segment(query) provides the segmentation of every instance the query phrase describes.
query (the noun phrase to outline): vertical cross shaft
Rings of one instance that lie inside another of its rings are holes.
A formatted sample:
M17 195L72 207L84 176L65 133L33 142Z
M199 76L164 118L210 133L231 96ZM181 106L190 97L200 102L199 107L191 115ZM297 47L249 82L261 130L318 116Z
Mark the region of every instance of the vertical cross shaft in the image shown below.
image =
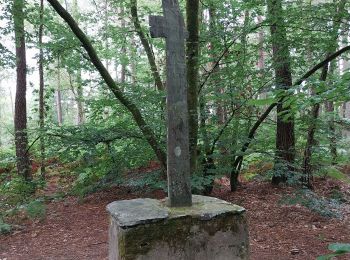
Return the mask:
M186 32L184 28L184 21L179 8L178 0L162 0L164 17L160 16L150 16L150 30L152 38L161 37L166 38L167 94L167 165L168 187L168 195L171 207L191 206L192 202L190 179L189 142L188 123L187 94L186 70L185 55L185 45Z

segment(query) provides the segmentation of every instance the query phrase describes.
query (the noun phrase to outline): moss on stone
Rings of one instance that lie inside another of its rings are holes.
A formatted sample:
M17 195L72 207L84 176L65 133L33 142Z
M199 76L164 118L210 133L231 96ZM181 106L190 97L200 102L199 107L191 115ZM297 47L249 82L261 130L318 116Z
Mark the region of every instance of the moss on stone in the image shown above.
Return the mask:
M160 223L152 223L135 227L131 229L122 229L119 231L123 233L119 238L119 252L122 259L129 260L134 260L140 255L144 255L152 249L156 247L158 243L166 242L171 248L184 248L188 238L193 236L197 233L205 232L211 236L213 236L219 231L224 232L226 231L237 232L240 225L246 226L246 220L244 215L235 215L234 220L236 221L232 221L232 214L226 214L225 216L216 218L209 221L202 220L186 216L181 218L169 219ZM247 253L243 249L242 254Z
M116 225L111 225L112 232L116 232L114 238L118 240L113 242L118 244L118 251L112 251L113 256L117 254L117 259L130 260L141 259L150 254L154 259L154 252L164 249L163 252L171 251L181 255L187 256L180 259L187 259L189 252L217 252L213 248L220 248L224 243L224 247L238 258L247 259L248 249L249 245L245 209L236 205L215 198L193 195L193 207L176 207L172 208L167 206L166 200L160 201L148 199L139 199L128 201L121 201L110 204L107 208L111 215L111 220Z

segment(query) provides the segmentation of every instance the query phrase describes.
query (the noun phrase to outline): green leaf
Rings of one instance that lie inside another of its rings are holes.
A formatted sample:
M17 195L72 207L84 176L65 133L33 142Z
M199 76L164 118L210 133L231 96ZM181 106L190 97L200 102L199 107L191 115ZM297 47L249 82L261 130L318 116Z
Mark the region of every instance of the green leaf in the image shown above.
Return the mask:
M333 243L328 246L328 249L337 253L350 253L350 244L346 243Z
M258 106L262 106L269 105L275 102L275 99L273 98L269 98L265 99L251 99L248 101L248 105L254 106L252 105Z
M331 254L320 256L317 257L316 260L330 260L334 257L338 256L340 254L333 253L335 254Z

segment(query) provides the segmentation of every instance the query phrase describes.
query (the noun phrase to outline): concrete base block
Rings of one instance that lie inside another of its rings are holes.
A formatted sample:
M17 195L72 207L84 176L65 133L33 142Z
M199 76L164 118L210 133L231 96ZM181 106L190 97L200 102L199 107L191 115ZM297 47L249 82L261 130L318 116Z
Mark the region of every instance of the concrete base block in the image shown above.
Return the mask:
M107 209L110 214L109 247L109 260L210 260L249 259L249 243L247 222L244 208L215 198L193 195L193 207L173 208L167 207L166 201L160 201L152 199L140 199L117 201L108 205Z

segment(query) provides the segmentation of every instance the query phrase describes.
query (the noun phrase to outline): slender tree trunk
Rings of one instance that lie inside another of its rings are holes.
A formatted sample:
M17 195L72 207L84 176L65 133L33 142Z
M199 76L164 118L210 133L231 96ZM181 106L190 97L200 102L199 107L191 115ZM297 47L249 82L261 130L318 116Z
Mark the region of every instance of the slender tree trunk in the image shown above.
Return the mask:
M130 10L132 18L136 32L139 37L144 48L146 52L151 69L153 77L155 81L156 86L159 91L164 90L164 87L158 70L153 52L149 43L143 31L142 32L141 24L139 20L137 8L137 0L130 0Z
M77 120L78 125L81 125L85 123L84 102L83 89L83 84L82 80L81 69L79 69L77 73L77 99L76 99L78 111Z
M335 124L335 112L334 105L333 101L326 101L325 105L325 109L328 114L329 137L329 145L332 161L331 160L332 165L335 165L336 164L337 154L337 142Z
M336 114L334 105L334 101L326 101L325 105L325 109L328 114L329 136L329 140L330 144L329 145L332 161L332 165L336 165L337 153L337 141L335 123L335 114ZM329 48L329 52L334 52L338 47L338 33L342 20L345 15L345 7L347 0L340 0L336 7L337 8L336 15L334 22L332 34L332 41ZM329 74L333 74L335 70L335 61L332 61L330 64Z
M199 49L199 0L186 0L186 14L187 28L189 35L187 42L187 48L186 52L187 58L187 73L188 95L189 126L190 155L190 167L191 175L197 171L197 152L198 130L198 75L199 71L198 67Z
M349 120L350 120L350 102L344 102L343 105L343 118ZM343 130L343 137L345 138L349 138L350 136L350 131L347 129Z
M26 85L27 81L26 76L27 69L26 68L26 50L25 41L24 18L25 17L24 10L24 1L20 0L14 0L13 5L13 15L15 32L16 50L17 82L16 87L15 110L14 124L15 128L15 140L17 163L17 168L19 175L23 176L27 181L31 180L31 176L30 163L28 149L27 123L26 96Z
M10 85L8 88L10 96L11 110L11 114L13 119L15 115L13 114L15 114L14 109L14 104L12 92Z
M108 0L105 0L105 4L104 6L105 10L104 15L104 36L105 46L105 50L108 54L109 47L108 34L108 22L109 18L108 7ZM105 66L108 71L109 71L109 61L108 57L106 57L106 61ZM74 18L74 15L73 16Z
M311 165L312 151L312 146L314 145L315 141L314 137L317 125L316 121L319 115L320 106L319 102L313 106L311 115L312 117L309 127L307 139L307 143L304 151L303 170L304 175L303 182L310 188L312 188L312 169ZM338 31L340 27L340 23L343 11L344 11L346 1L342 0L337 7L336 14L334 21L330 45L331 46L328 51L327 58L335 51L337 47L338 35ZM334 134L334 139L330 136L330 146L332 157L332 163L335 163L337 152L336 148L335 129L334 118L331 118L329 124L331 135ZM323 68L320 79L322 81L326 81L329 68L329 63L326 63ZM334 107L333 102L326 102L326 111L331 112L331 116L334 116ZM333 69L334 67L334 61L333 63ZM316 92L312 94L317 94Z
M334 53L327 58L316 65L308 71L300 78L295 82L294 86L298 86L300 85L317 71L322 68L327 64L338 57L342 54L350 50L350 46L347 46ZM241 149L241 154L243 154L248 148L250 144L254 137L257 130L270 113L278 104L278 103L273 103L263 112L255 123L250 130L247 140L243 145ZM240 171L243 160L243 155L240 155L235 158L231 172L231 191L235 191L235 186L233 186L237 179L238 175ZM283 102L282 98L279 102Z
M40 154L41 162L40 166L41 172L41 177L45 179L45 140L44 136L45 118L45 112L44 89L44 70L43 65L44 61L43 46L43 42L42 40L43 36L44 18L43 20L44 8L44 0L40 0L40 15L39 38L39 49L40 47L39 54L39 117L40 139Z
M3 122L2 119L3 116L1 115L3 114L2 109L2 105L0 101L0 122ZM0 148L1 150L2 142L2 135L3 137L2 133L2 129L0 126ZM2 84L2 80L0 77L0 92L1 94Z
M120 83L124 84L126 81L126 71L127 65L125 61L123 61L121 65L121 72L120 79ZM126 22L124 17L125 13L124 11L124 7L121 7L120 12L121 24L121 28L122 28L124 32L126 27ZM125 42L126 43L122 45L121 52L124 56L126 52L126 46L124 45L126 44L127 40L125 40Z
M264 76L265 62L265 54L264 45L265 39L264 28L260 29L258 34L259 50L259 57L257 66L259 71L259 76L262 80ZM267 94L266 90L263 89L261 94L258 96L262 99L266 99L267 98ZM261 16L259 14L258 19L258 23L261 24L263 20Z
M347 55L341 59L342 66L340 67L342 68L341 71L342 74L349 72L350 72L350 62L349 60L350 56L348 55ZM343 113L342 117L345 119L350 119L350 102L348 101L343 103ZM345 45L349 43L349 31L347 23L344 23L343 29L346 33L342 38L342 47L347 46ZM350 133L349 129L343 129L342 134L344 138L348 138L350 137Z
M210 63L210 69L212 72L212 78L214 78L214 82L213 83L214 85L220 81L217 76L220 69L220 65L216 66L216 60L215 53L216 49L215 42L216 40L214 36L213 36L209 38L211 39L209 45L210 53L212 61ZM209 7L209 26L211 35L216 35L215 34L217 29L216 24L216 12L215 8L213 4L212 3ZM216 114L218 119L217 120L219 125L223 125L225 123L225 119L224 108L222 104L222 100L218 99L217 101ZM223 88L219 88L218 91L218 96L224 92Z
M292 77L290 65L290 59L289 48L287 43L287 39L282 6L282 0L268 0L268 13L271 24L270 28L272 40L273 58L273 64L275 72L275 77L276 87L280 89L287 90L292 86ZM295 155L294 119L289 113L291 108L289 106L285 107L281 101L277 105L277 123L276 138L275 171L272 181L273 184L278 184L282 182L286 182L288 176L286 174L284 167L287 163L288 170L293 170L293 166Z
M137 80L137 63L136 59L137 55L136 50L137 46L136 48L135 37L134 39L133 35L130 41L131 41L131 45L129 49L130 54L129 54L132 59L130 62L131 76L131 80L132 84L136 84Z
M60 58L58 55L57 62L57 79L56 98L56 103L57 121L59 126L62 126L63 124L63 116L62 105L61 86L61 79L60 62Z
M207 131L206 123L207 119L207 113L206 108L205 99L202 95L199 99L200 111L200 130L203 140L203 150L205 154L205 155L202 160L203 176L204 178L208 178L208 184L204 185L204 188L203 193L202 191L198 191L198 192L202 192L204 195L210 195L212 191L214 179L213 179L209 181L209 180L213 174L212 172L215 168L215 163L214 161L212 152L210 148L209 139Z
M304 175L302 179L303 183L309 188L312 188L312 165L311 167L312 151L313 146L315 143L315 138L314 138L317 126L317 120L319 115L320 103L316 103L312 108L311 117L311 121L308 130L307 141L304 152L303 167L303 173ZM322 81L326 81L328 72L328 62L324 67L321 74L320 80ZM312 94L317 95L317 92Z

